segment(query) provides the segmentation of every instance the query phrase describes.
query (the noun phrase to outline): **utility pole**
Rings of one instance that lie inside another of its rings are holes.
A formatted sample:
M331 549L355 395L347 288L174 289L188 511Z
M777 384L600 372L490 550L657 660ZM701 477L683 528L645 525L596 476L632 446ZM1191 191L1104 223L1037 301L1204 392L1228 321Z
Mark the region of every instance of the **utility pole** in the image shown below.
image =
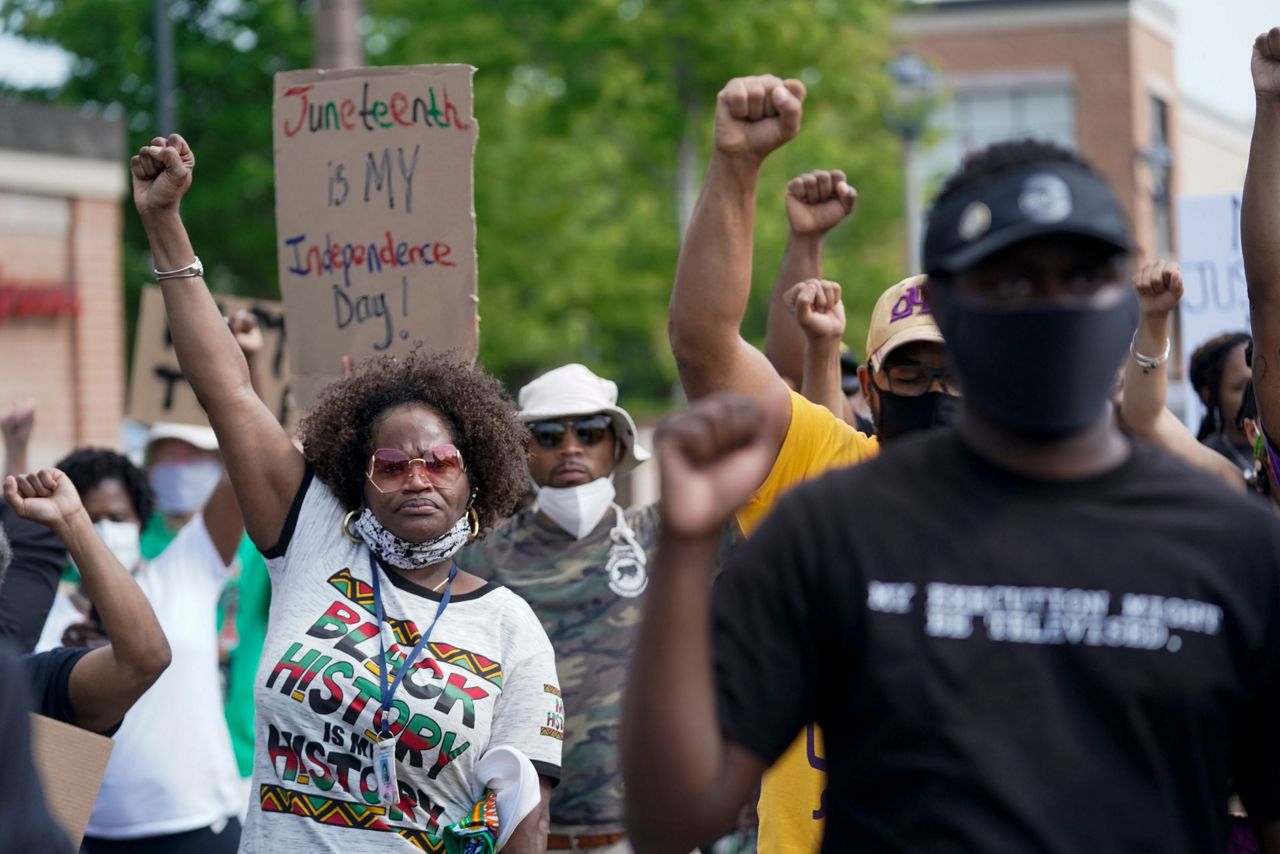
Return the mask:
M314 61L315 67L328 69L362 67L365 61L362 38L359 27L363 12L361 0L316 0L313 27Z
M165 137L176 130L176 74L174 62L172 23L168 13L168 0L153 0L153 42L155 58L155 127L157 136Z

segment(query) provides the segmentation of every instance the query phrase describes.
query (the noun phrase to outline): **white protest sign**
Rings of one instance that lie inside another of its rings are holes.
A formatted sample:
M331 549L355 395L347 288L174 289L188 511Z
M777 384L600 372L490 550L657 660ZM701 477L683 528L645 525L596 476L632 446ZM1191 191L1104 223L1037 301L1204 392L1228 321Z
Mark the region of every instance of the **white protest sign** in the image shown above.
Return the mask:
M1250 330L1249 306L1240 239L1240 195L1179 197L1178 203L1179 263L1183 274L1185 293L1180 305L1181 343L1183 374L1185 378L1191 353L1208 339L1223 333ZM1193 403L1184 414L1184 421L1194 429L1199 423L1203 410L1193 390L1187 389L1186 397Z
M287 72L276 74L273 119L279 276L292 333L288 339L293 393L301 409L310 408L322 386L341 375L341 356L350 355L356 361L380 352L405 352L421 341L431 351L457 350L464 359L475 356L477 338L475 225L472 163L478 131L472 112L472 67L464 65L418 66Z

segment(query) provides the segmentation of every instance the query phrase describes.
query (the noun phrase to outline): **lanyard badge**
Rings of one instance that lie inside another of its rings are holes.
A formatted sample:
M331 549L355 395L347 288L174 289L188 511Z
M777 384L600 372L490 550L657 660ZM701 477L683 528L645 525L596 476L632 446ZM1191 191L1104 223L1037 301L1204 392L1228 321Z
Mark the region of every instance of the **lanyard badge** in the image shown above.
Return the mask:
M383 631L384 616L377 563L371 551L369 555L379 640L380 723L379 730L379 740L375 747L374 769L380 800L383 805L392 806L398 801L395 748L397 738L391 734L389 720L394 695L407 672L427 644L435 626L451 600L452 585L458 573L457 563L452 564L445 589L433 619L402 663L394 678L389 680L385 636Z

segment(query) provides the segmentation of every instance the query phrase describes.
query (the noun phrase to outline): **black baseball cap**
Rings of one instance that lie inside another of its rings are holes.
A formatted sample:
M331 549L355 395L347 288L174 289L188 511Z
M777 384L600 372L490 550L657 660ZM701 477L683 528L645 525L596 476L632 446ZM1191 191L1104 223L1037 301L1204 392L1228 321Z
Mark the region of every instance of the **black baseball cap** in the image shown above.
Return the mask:
M923 248L923 265L928 276L944 280L972 267L992 255L1024 240L1048 234L1078 235L1107 243L1121 253L1132 251L1126 214L1105 179L1086 166L1067 162L1048 161L1020 166L959 190L935 206L929 214Z

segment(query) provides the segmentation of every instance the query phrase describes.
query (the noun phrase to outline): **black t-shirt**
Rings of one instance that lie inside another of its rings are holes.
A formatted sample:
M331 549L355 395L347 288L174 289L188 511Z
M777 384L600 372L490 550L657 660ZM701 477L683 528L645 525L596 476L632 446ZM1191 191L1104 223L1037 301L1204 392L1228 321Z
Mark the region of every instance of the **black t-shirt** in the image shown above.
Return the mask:
M1280 646L1280 525L1266 508L1157 452L1140 446L1114 471L1083 481L1045 483L997 469L966 448L951 430L900 441L874 461L830 474L788 495L720 577L715 588L715 650L719 716L725 736L772 763L810 720L824 727L828 778L825 851L1204 852L1225 850L1230 777L1256 820L1280 819L1280 699L1276 675Z
M42 790L31 756L28 695L17 657L11 654L9 644L0 643L0 683L7 687L0 695L0 731L6 735L5 749L0 752L0 851L53 853L70 852L70 845L47 811Z
M6 639L20 652L30 652L35 648L54 599L60 577L68 562L67 554L59 538L47 526L19 518L6 502L0 502L0 522L11 544L12 560L8 571L0 585L0 638Z
M75 726L77 723L69 695L69 683L71 672L78 660L91 650L85 648L60 647L43 652L24 655L22 660L32 712Z

